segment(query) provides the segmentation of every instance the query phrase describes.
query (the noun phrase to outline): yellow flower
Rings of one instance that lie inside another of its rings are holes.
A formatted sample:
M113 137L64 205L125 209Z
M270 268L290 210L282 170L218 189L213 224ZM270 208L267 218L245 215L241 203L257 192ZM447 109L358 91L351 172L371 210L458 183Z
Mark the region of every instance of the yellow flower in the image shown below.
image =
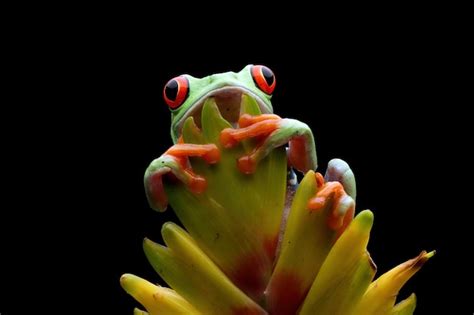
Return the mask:
M434 253L422 252L418 257L398 266L373 281L376 269L366 249L374 217L370 210L361 211L349 225L353 213L334 213L331 197L316 209L311 207L312 198L331 183L321 182L313 170L307 173L295 192L287 190L287 164L285 148L277 148L259 164L255 174L242 174L236 166L236 159L254 150L256 142L248 140L230 149L224 148L218 139L222 130L231 126L221 115L212 97L205 102L201 117L202 131L195 125L192 117L188 118L183 127L183 142L195 144L215 144L221 152L220 163L209 165L198 159L190 159L192 169L207 180L207 188L197 195L177 180L165 181L164 186L170 204L186 229L172 223L165 223L161 229L165 247L146 239L144 243L145 254L154 268L172 289L156 286L143 279L127 274L121 277L122 287L145 307L151 315L170 314L243 315L261 314L284 315L343 314L354 315L413 314L416 302L414 294L395 306L396 295L403 285ZM253 115L259 114L258 106L252 98L243 96L243 112ZM147 314L136 309L134 314Z

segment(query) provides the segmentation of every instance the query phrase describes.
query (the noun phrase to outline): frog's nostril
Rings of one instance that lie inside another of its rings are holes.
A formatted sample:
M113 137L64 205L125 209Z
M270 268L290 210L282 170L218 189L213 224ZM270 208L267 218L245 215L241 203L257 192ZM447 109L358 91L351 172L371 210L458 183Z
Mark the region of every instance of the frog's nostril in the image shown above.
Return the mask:
M212 82L216 81L216 75L212 75L210 76L209 77L209 83L214 83Z

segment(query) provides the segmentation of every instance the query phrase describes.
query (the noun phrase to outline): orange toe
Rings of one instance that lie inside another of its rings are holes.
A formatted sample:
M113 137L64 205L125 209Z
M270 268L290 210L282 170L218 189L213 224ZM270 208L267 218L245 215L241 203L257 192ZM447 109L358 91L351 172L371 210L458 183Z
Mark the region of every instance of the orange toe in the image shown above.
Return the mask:
M193 175L190 179L188 186L190 190L194 193L198 194L202 193L206 190L207 186L207 183L206 179L200 176Z
M214 145L211 147L209 147L208 151L203 155L203 159L209 164L214 164L218 162L219 161L221 156L220 153L219 149Z
M243 114L239 119L239 126L240 128L244 128L262 121L267 120L281 120L281 117L277 115L273 114L263 114L255 116L254 116L247 114Z
M250 156L242 156L238 161L238 167L241 172L245 174L251 174L255 172L256 168L256 163L252 157Z
M220 135L220 141L222 145L226 148L231 148L238 144L238 143L234 138L232 134L233 133L233 129L231 128L227 128L223 130L222 131Z

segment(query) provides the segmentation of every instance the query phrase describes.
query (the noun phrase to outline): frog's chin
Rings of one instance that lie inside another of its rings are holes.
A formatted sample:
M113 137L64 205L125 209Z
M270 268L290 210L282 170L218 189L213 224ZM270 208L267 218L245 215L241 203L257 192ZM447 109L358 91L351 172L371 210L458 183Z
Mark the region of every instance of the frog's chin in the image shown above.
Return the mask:
M185 120L189 117L192 116L196 125L201 128L201 114L204 103L209 99L213 98L223 118L227 120L233 127L237 127L239 118L241 114L243 102L242 101L242 96L247 95L254 99L258 105L262 113L272 113L268 105L258 96L247 89L236 86L230 87L223 87L215 90L205 95L196 102L188 111L181 120L178 126L180 133Z

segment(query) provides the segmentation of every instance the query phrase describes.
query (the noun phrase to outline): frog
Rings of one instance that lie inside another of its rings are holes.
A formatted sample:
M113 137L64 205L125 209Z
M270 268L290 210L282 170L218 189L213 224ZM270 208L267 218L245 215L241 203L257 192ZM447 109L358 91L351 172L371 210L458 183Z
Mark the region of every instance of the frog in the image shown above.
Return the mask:
M290 198L298 185L295 171L303 173L317 169L318 165L314 136L308 125L296 119L282 118L274 113L271 100L276 84L276 79L272 70L267 66L249 64L239 72L229 72L214 74L200 79L187 74L178 76L168 81L163 90L163 98L171 112L171 138L174 145L161 156L153 161L146 170L144 179L147 197L151 207L158 211L164 211L167 206L167 200L162 181L164 175L170 173L187 186L190 191L197 194L202 193L206 188L206 179L194 173L188 161L188 157L198 157L211 165L219 162L220 152L216 144L191 144L183 143L181 132L186 119L192 117L199 128L202 107L207 100L213 97L222 116L234 127L222 130L220 140L224 148L230 148L247 139L257 137L265 138L253 152L238 159L236 165L241 172L248 175L253 174L261 161L275 148L287 145L288 175L288 198ZM316 173L318 185L322 187L310 201L308 207L314 210L321 208L328 199L333 198L334 210L343 213L353 211L356 194L354 174L346 162L340 159L334 159L329 162L324 178L320 173ZM261 114L254 116L241 113L241 100L244 95L253 99L258 104Z

